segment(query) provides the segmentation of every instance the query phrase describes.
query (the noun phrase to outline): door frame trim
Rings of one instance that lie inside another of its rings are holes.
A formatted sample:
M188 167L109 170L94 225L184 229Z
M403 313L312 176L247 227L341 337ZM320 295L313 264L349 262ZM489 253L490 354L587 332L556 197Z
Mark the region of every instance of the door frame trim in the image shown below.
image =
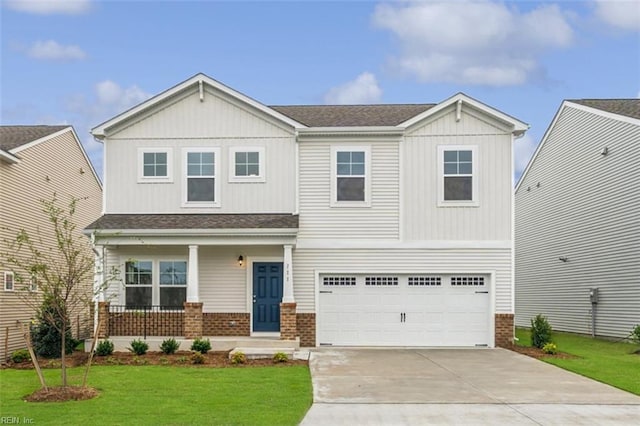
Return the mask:
M253 327L253 263L268 263L272 262L284 264L284 256L280 257L276 256L247 256L246 263L246 308L250 315L250 336L254 336L279 337L281 333L277 332L254 332Z

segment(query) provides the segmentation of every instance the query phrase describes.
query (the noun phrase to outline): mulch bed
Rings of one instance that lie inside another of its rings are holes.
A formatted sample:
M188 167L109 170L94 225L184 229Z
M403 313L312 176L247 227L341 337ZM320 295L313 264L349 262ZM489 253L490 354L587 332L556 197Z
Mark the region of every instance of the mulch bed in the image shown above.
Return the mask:
M236 368L249 367L271 366L286 367L296 365L308 365L308 361L291 359L284 362L276 363L271 359L247 359L244 364L232 364L228 357L229 352L209 352L204 355L204 362L200 364L193 364L191 351L179 351L174 354L168 355L161 352L148 352L144 355L136 355L130 352L116 352L108 356L93 356L92 365L108 366L113 365L156 365L215 368L228 367ZM66 367L76 367L86 365L89 356L87 352L76 351L66 357ZM60 368L61 364L60 359L39 359L41 368ZM21 363L15 363L9 362L6 367L17 369L33 369L33 363L28 361Z
M99 395L99 392L95 389L90 387L70 386L65 387L52 387L45 389L40 389L25 398L25 401L32 402L61 402L73 400L84 400L91 399Z
M537 359L548 358L566 359L570 359L579 358L573 355L561 352L557 352L556 354L548 354L544 353L541 349L534 347L529 347L523 346L513 345L507 349L509 349L515 352L532 357Z

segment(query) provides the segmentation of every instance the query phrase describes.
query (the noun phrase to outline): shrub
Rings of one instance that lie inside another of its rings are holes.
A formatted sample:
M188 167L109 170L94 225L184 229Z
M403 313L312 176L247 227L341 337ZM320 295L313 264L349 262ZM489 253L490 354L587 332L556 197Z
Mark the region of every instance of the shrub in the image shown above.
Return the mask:
M181 364L185 364L187 361L187 357L185 356L181 356L176 359L177 364L178 363Z
M634 343L640 344L640 324L637 324L633 330L632 330L630 338Z
M131 342L131 346L129 350L137 355L145 355L148 349L148 344L144 341L140 339L136 339Z
M100 356L111 356L114 350L114 343L108 340L101 340L97 345L95 349L95 355Z
M112 356L109 356L106 360L107 363L113 365L120 365L121 363L118 359Z
M60 331L62 328L62 320L60 316L60 309L57 309L53 301L47 298L40 307L37 315L38 323L32 327L31 332L34 352L39 356L46 358L57 358L61 356L62 339L62 335ZM65 336L65 354L71 354L78 343L72 336L70 324L67 324Z
M192 354L191 359L192 363L195 364L203 364L205 361L205 357L202 353L198 351L194 351Z
M557 346L555 343L549 342L544 345L541 350L542 350L543 353L552 355L557 353Z
M278 352L274 354L273 358L273 362L276 363L283 363L288 361L288 357L286 353L282 352Z
M210 349L211 351L211 345L209 339L204 339L196 338L193 342L191 346L191 350L194 351L200 352L202 354L207 353Z
M16 363L20 363L28 361L32 358L31 357L27 349L21 349L14 351L11 356L11 358L12 362Z
M179 349L180 343L181 342L177 342L174 338L168 338L170 339L165 339L160 346L160 349L163 353L168 355L173 354Z
M239 351L234 353L231 357L231 363L235 365L240 364L244 364L246 361L246 356L243 352Z
M552 329L546 317L545 317L540 314L538 314L535 318L531 320L531 340L533 346L541 349L546 344L551 342L551 337Z

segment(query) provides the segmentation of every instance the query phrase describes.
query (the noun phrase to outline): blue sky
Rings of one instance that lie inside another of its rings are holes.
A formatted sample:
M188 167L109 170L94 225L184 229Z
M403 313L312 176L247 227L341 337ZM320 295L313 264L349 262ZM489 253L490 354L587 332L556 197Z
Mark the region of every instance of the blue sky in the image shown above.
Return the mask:
M640 98L640 0L582 1L383 1L256 1L252 2L184 1L0 0L1 48L0 124L73 124L100 174L102 170L101 147L88 133L90 128L159 92L201 72L267 105L345 103L437 103L460 91L532 125L529 133L516 144L516 176L521 172L564 98Z

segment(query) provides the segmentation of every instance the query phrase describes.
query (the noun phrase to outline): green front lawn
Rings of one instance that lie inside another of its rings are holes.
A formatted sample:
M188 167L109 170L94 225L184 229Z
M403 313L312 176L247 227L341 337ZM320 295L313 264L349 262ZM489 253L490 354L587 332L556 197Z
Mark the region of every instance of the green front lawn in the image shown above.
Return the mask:
M306 366L227 368L204 368L149 366L94 366L89 377L89 385L100 390L100 396L92 400L57 403L29 403L23 401L23 397L38 389L39 383L34 370L0 370L0 418L13 417L32 419L34 424L76 425L81 424L140 425L206 425L216 424L273 425L296 425L301 421L312 402L312 391L309 371ZM50 385L59 384L59 370L44 370ZM84 370L80 368L68 369L72 382L78 382Z
M640 354L632 353L640 349L640 345L596 339L584 336L559 332L553 332L552 339L557 345L559 351L573 355L577 357L572 359L549 358L543 358L544 361L568 370L630 392L640 395ZM530 329L517 328L515 333L519 340L518 344L524 346L531 346Z

